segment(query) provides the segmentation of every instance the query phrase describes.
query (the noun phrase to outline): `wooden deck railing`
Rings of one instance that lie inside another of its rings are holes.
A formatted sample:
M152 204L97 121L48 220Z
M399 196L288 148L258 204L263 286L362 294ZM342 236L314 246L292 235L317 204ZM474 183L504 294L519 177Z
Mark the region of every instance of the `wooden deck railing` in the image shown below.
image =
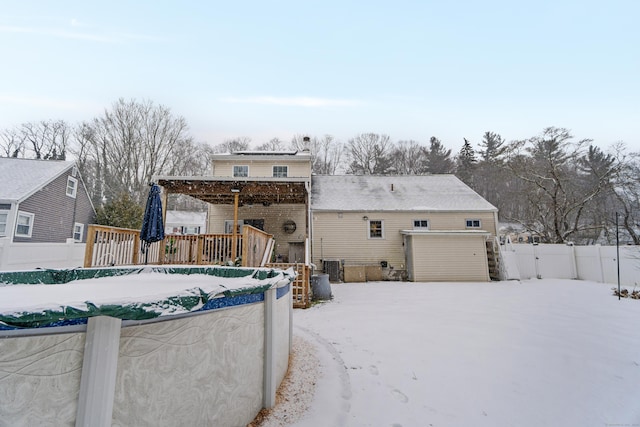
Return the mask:
M84 267L94 267L151 264L186 264L199 265L235 263L236 259L241 259L241 265L248 267L260 267L265 251L272 236L251 226L244 226L242 234L236 236L236 253L233 254L233 234L167 235L163 241L152 243L148 248L139 240L139 230L93 225L89 225L88 230Z

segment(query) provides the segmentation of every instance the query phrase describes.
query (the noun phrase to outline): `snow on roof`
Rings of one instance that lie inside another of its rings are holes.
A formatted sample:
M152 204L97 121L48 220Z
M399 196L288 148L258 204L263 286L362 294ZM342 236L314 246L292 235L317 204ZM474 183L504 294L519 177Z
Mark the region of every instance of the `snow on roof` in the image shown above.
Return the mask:
M453 175L388 176L354 175L326 176L312 176L311 206L313 210L342 211L498 211L495 207Z
M39 160L32 159L0 158L0 181L2 184L0 187L0 200L13 201L21 201L72 167L76 163L69 161Z

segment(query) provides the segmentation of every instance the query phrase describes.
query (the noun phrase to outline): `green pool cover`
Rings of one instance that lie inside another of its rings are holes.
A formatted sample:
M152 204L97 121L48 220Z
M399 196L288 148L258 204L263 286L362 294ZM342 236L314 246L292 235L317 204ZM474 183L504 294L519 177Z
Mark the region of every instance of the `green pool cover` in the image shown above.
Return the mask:
M187 267L167 267L146 266L129 268L61 269L47 269L31 271L0 272L0 288L13 285L58 285L80 280L151 273L190 275L196 274L213 276L221 278L251 278L252 286L209 293L197 287L182 291L179 295L155 301L144 301L119 305L110 304L98 305L85 301L85 308L67 306L39 311L4 313L0 313L0 330L69 325L86 323L87 317L100 316L109 316L127 320L140 320L156 318L168 312L181 313L257 301L262 299L251 298L251 295L261 294L283 280L291 283L296 275L292 271L266 268L242 268L211 266Z

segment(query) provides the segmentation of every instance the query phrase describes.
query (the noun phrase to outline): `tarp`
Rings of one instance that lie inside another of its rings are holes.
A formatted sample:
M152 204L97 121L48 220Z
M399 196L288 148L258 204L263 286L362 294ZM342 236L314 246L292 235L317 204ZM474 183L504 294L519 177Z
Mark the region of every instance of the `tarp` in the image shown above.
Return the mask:
M187 282L184 290L178 295L156 300L138 301L120 305L112 304L97 304L86 300L82 307L61 304L56 309L37 310L7 313L0 312L0 330L57 326L87 323L87 318L95 316L109 316L127 320L140 320L156 318L168 312L184 313L198 311L208 307L236 305L232 302L211 304L212 301L222 298L240 298L262 293L270 288L292 282L295 276L294 270L283 270L264 268L239 268L214 266L180 267L148 266L144 267L55 270L44 270L0 273L0 298L2 294L2 288L14 285L39 285L54 286L80 280L151 273L186 275L201 274L223 278L246 278L249 285L234 289L218 289L213 293L198 287L189 287ZM249 298L249 303L257 300Z

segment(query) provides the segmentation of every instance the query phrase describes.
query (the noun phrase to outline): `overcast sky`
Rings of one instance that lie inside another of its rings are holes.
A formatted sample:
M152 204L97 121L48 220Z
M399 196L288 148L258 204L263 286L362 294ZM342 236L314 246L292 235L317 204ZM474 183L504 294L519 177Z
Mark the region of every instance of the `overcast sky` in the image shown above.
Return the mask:
M3 1L0 16L0 128L43 119L63 119L73 123L98 116L118 98L148 100L170 107L175 114L185 116L196 139L214 145L232 137L249 136L255 146L274 137L289 141L294 134L332 135L344 142L362 132L386 133L395 141L409 138L425 144L434 135L457 152L466 137L477 145L485 131L499 132L506 140L530 138L547 126L568 127L577 138L592 138L601 148L622 140L633 150L640 150L640 0L434 1L194 1Z

